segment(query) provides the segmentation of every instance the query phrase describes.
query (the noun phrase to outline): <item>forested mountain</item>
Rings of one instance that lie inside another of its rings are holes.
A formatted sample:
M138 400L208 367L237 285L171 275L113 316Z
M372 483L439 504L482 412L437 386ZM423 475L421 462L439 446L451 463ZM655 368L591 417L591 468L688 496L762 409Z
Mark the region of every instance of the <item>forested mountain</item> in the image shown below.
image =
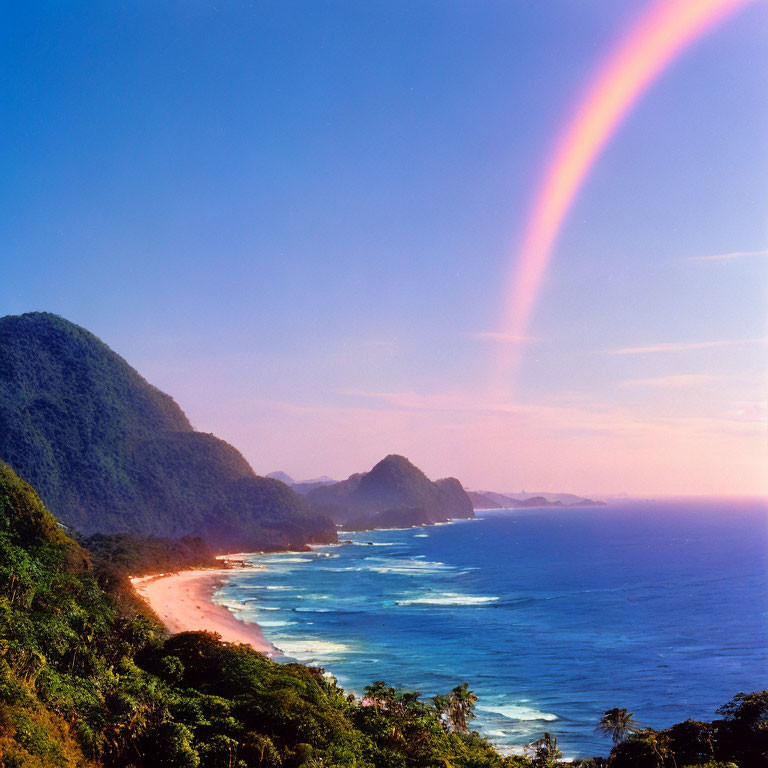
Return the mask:
M173 399L149 384L123 359L91 333L62 318L45 312L0 318L0 458L34 486L59 521L85 534L126 532L167 537L200 536L217 549L278 549L335 540L335 530L330 521L312 513L302 497L277 480L257 476L237 449L210 434L196 432Z
M107 579L92 566L87 553L61 531L32 489L0 462L0 765L4 768L228 768L389 768L393 766L435 768L500 768L511 763L502 759L486 741L467 731L466 685L432 702L422 701L417 694L398 692L379 682L368 688L366 704L343 691L319 669L295 664L278 664L247 646L226 644L206 632L184 633L168 638L157 621L143 609L126 581ZM461 727L446 726L453 711L465 718ZM109 593L99 586L103 581L111 584Z
M485 740L468 730L476 698L465 683L426 702L417 693L394 690L381 681L366 687L363 700L347 694L318 668L276 663L247 646L222 643L211 633L189 632L168 637L138 600L126 580L96 570L85 551L61 531L32 489L0 462L0 765L4 768L407 768L552 768L562 765L556 739L547 733L531 747L531 755L502 757ZM739 695L718 711L722 718L711 723L688 720L663 731L639 728L625 709L608 710L599 724L617 743L609 758L572 762L593 768L763 767L768 756L768 692Z
M405 457L392 454L380 461L368 472L353 475L341 482L316 488L307 494L307 500L318 513L329 515L347 528L400 527L441 522L454 518L470 518L474 516L472 503L457 479L447 478L433 482Z

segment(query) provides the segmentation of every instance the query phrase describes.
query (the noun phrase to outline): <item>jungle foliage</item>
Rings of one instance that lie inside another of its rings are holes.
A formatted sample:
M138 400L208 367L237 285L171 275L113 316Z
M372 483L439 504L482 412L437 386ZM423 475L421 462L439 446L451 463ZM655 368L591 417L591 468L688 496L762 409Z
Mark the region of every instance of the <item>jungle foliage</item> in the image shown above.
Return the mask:
M545 733L524 756L501 757L488 742L469 729L476 699L465 683L427 702L416 692L400 691L378 681L367 688L362 699L346 693L321 669L295 664L278 664L247 646L223 643L216 635L199 631L167 636L153 615L144 608L125 579L107 579L100 565L59 527L30 486L0 462L0 767L5 768L318 768L552 768L562 757L555 736ZM755 768L766 765L768 750L768 692L740 695L719 711L722 719L709 723L687 721L660 732L639 728L625 710L609 710L601 725L617 737L610 757L580 762L600 768L682 768L692 766Z
M298 548L310 542L325 543L336 540L335 528L329 520L312 512L303 498L279 481L257 475L237 449L213 435L195 431L174 400L148 383L128 363L90 332L54 314L38 312L0 318L0 457L34 487L58 521L85 535L122 533L176 538L193 535L202 537L219 551Z
M392 766L441 766L501 768L505 763L487 742L464 728L448 726L443 713L414 693L398 692L378 682L368 690L373 698L359 700L346 693L320 669L294 664L278 664L247 646L222 643L216 635L198 631L168 637L153 617L143 610L124 581L112 581L105 590L88 553L61 530L30 486L0 463L0 764L5 768L72 768L85 766L211 768L358 766L362 768L388 768ZM465 719L470 696L461 686L453 696Z

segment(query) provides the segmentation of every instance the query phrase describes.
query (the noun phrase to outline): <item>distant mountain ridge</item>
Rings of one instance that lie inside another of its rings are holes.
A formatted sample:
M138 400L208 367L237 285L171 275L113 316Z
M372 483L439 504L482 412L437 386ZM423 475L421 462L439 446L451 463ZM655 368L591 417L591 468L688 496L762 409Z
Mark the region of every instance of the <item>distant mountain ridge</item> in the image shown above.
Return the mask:
M290 486L298 494L305 496L313 490L317 488L337 483L337 481L325 475L301 481L296 481L289 475L282 471L275 471L266 475L266 477L276 479Z
M174 400L145 381L131 366L90 332L56 315L38 312L0 318L0 458L37 489L43 500L59 521L87 535L121 533L167 537L200 536L216 549L280 549L336 540L332 522L313 513L302 498L277 480L257 476L242 455L234 447L212 435L196 432Z
M541 497L550 502L560 502L565 506L570 506L594 500L571 493L535 492L527 492L523 491L518 493L512 492L504 492L504 496L523 501L529 500L534 497Z
M292 486L295 482L291 476L284 472L280 471L275 471L277 472L272 472L265 475L268 478L278 480L283 483L287 485Z
M303 496L307 496L312 491L318 488L321 488L330 485L335 484L336 481L330 480L331 481L321 480L317 480L313 481L307 481L295 483L291 486L293 490Z
M333 484L339 481L332 478L327 475L320 475L320 476L307 479L307 480L298 481L296 484L315 484L322 485Z
M605 506L605 502L598 501L568 493L544 493L528 494L524 493L504 494L488 491L467 491L474 509L496 509L519 508L600 506Z
M330 517L345 528L362 530L372 528L403 527L443 522L453 518L474 518L472 503L457 478L446 478L433 482L404 456L391 454L376 464L369 472L354 474L344 481L315 488L308 493L306 498L314 510Z

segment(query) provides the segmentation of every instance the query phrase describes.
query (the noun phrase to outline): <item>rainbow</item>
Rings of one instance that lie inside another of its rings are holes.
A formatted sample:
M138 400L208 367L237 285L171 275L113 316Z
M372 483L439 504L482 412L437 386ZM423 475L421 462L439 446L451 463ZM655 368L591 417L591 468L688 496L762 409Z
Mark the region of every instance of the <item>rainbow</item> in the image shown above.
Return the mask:
M578 192L595 161L622 121L673 59L695 40L750 0L661 0L646 10L603 63L566 126L549 161L528 220L508 292L503 321L503 331L495 336L513 343L501 345L502 369L507 374L518 365L522 343L526 340L531 313L563 222Z

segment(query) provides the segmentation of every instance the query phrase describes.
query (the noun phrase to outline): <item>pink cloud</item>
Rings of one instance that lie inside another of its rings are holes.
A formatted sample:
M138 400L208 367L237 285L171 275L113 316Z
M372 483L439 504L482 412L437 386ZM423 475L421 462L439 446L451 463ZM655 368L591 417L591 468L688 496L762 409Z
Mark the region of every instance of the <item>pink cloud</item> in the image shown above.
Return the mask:
M634 347L627 347L607 350L603 350L602 354L625 355L632 355L658 353L672 353L714 348L741 346L755 344L763 344L768 342L768 338L750 338L746 339L719 340L696 342L666 342Z
M636 379L628 380L621 382L619 386L625 388L630 387L671 388L686 388L697 387L715 381L717 377L704 374L678 374L652 378Z
M710 255L691 257L691 260L700 261L728 261L739 260L745 258L755 258L768 257L768 250L758 250L754 251L736 251Z

